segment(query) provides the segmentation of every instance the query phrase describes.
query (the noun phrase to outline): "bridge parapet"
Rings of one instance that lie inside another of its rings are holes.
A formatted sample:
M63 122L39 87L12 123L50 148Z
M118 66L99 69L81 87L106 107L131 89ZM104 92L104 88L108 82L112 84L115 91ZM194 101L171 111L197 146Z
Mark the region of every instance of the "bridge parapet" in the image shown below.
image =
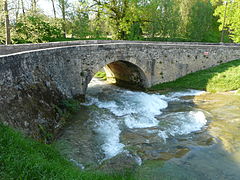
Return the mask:
M124 43L131 44L135 43L148 44L170 45L175 45L180 46L178 45L187 46L225 46L229 47L232 46L236 46L240 47L240 44L228 43L211 43L191 42L167 42L147 41L133 41L115 40L81 40L77 41L70 41L60 42L40 43L21 44L9 45L0 45L0 55L5 55L19 52L44 49L51 48L69 46L85 45L98 44L118 43Z

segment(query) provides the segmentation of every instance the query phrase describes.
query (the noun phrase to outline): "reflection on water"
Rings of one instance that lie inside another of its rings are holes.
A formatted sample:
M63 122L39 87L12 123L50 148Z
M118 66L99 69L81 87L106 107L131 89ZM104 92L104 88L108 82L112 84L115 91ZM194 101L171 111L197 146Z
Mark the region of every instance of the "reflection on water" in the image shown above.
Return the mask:
M182 92L177 92L169 93L164 95L130 91L109 85L94 78L88 89L87 100L82 106L79 112L72 121L70 125L64 130L62 137L58 140L57 145L62 153L78 165L92 168L97 166L106 160L119 155L124 152L127 157L135 157L137 164L143 164L136 169L136 175L137 179L239 179L240 175L239 158L240 147L239 131L240 125L239 96L227 94L208 94L201 91L189 90ZM124 167L124 163L114 163ZM113 159L111 165L114 166Z

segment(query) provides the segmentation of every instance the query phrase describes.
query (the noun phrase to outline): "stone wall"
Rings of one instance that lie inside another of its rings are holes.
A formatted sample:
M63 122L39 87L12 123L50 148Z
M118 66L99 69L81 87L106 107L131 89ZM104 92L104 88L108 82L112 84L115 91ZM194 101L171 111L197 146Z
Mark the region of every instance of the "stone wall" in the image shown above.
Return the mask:
M80 98L84 96L88 85L94 74L104 66L112 63L112 66L118 79L126 81L140 83L146 87L160 83L174 80L189 73L208 68L226 62L240 58L240 45L197 44L191 43L165 43L119 42L115 43L106 41L106 43L77 45L52 48L21 52L13 54L5 55L0 56L0 121L10 124L21 129L28 134L38 138L49 132L53 134L61 127L63 123L57 107L64 98ZM136 78L136 75L142 77Z

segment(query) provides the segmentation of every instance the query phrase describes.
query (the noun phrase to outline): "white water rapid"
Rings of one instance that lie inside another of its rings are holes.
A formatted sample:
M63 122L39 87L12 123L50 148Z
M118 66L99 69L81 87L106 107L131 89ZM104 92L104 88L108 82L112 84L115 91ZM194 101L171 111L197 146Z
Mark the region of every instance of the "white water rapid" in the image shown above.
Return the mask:
M166 95L154 94L149 93L125 90L108 84L100 80L94 78L89 85L87 95L87 102L82 105L87 106L91 106L95 105L98 108L105 110L93 116L95 123L95 131L103 142L101 147L105 155L105 159L110 158L124 151L125 144L121 140L121 134L124 129L138 130L139 129L146 129L146 133L156 133L162 141L166 142L169 137L188 134L200 130L206 125L207 121L203 112L195 110L180 112L164 113L170 101L186 101L180 98L186 96L192 96L204 93L201 91L195 91L191 90L183 92L170 93Z

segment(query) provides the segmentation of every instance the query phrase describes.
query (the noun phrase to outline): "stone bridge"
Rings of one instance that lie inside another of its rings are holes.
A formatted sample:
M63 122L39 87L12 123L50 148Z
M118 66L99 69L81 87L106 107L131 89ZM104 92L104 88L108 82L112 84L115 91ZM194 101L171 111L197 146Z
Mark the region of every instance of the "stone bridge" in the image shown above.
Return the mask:
M123 83L134 84L143 87L148 87L160 83L174 80L187 74L233 60L240 59L240 45L232 44L176 43L150 42L110 41L75 41L73 42L63 42L55 43L0 46L0 120L24 129L28 129L31 134L37 137L44 133L41 127L47 127L51 129L57 129L61 125L55 105L59 103L62 99L76 97L84 97L88 84L96 72L102 68L106 67L108 77L116 79L117 83ZM33 132L36 127L40 129L36 136Z

